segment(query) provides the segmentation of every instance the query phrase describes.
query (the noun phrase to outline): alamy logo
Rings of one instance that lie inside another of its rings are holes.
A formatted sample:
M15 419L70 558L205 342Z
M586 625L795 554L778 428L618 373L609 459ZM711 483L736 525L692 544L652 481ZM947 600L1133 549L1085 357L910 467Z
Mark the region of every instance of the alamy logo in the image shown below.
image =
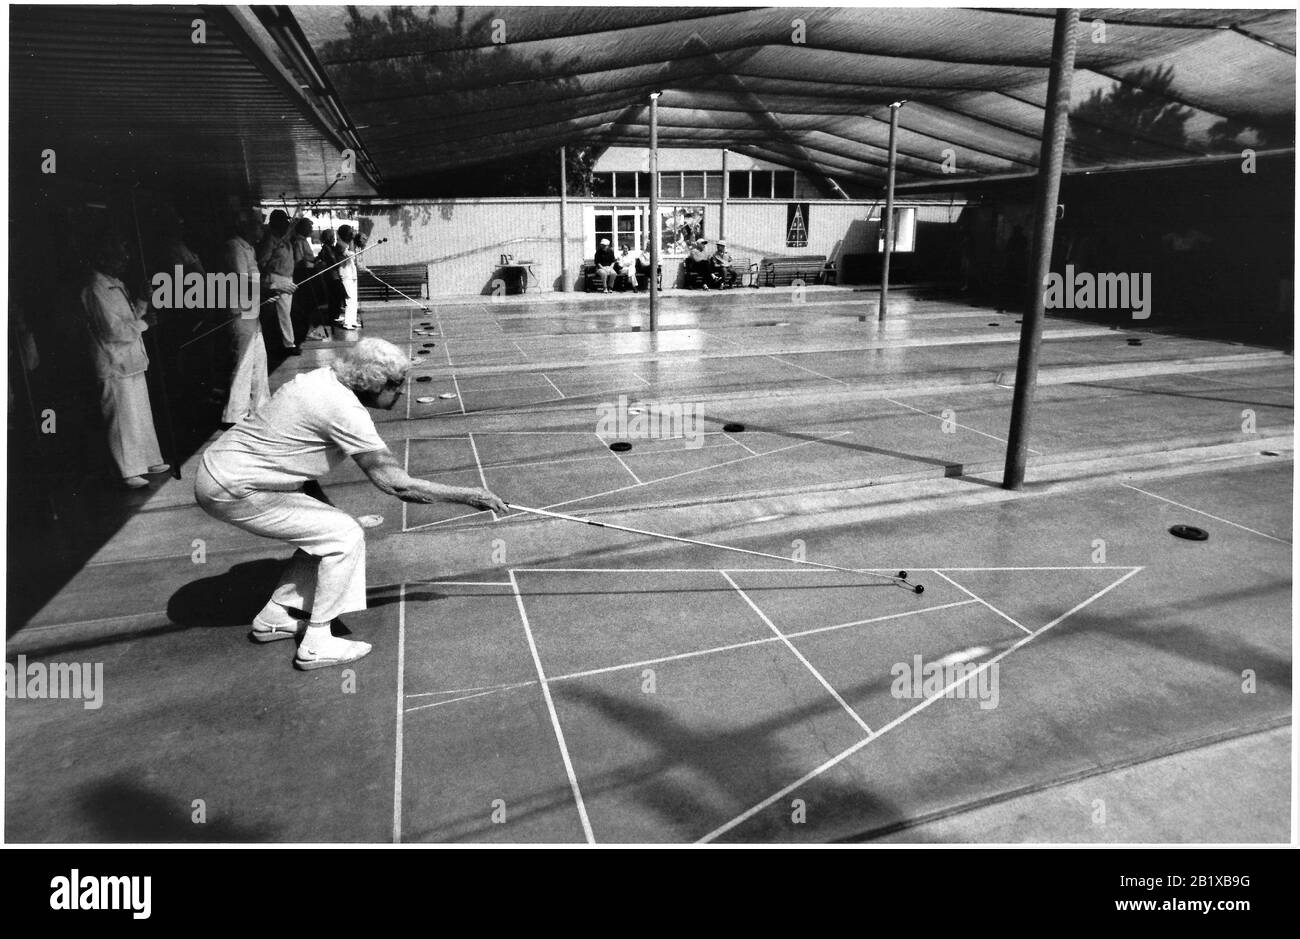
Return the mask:
M156 272L151 281L151 304L158 309L247 309L253 306L260 281L259 275L240 275L232 273L185 274L182 266L176 265L173 272Z
M50 881L51 888L50 907L55 910L130 910L134 919L140 920L149 918L151 914L151 876L81 876L79 870L74 868L67 877L57 876Z
M941 695L948 698L978 698L980 709L991 709L997 706L999 698L999 665L995 662L982 669L978 662L956 660L951 656L925 664L920 655L915 655L911 662L900 662L893 665L889 673L895 678L891 685L891 694L894 698L926 699Z
M704 421L703 406L699 404L650 402L641 407L629 408L627 395L620 395L616 404L604 403L598 405L596 433L603 437L617 437L621 439L669 439L682 437L686 439L685 448L692 449L703 447L704 440Z
M1132 310L1132 319L1147 319L1151 315L1151 273L1118 273L1106 272L1094 274L1090 272L1076 273L1073 265L1067 263L1064 276L1054 272L1048 274L1044 281L1044 306L1049 309L1067 309Z
M19 655L15 664L5 663L5 694L7 698L30 699L50 698L83 700L83 709L97 710L103 705L103 663L58 663L28 662L25 655Z

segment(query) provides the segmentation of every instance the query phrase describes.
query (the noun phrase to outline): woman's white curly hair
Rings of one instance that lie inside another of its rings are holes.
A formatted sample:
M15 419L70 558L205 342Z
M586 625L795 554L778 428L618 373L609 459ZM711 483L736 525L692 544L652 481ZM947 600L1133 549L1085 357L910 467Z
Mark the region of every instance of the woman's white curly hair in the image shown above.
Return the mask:
M340 382L356 392L378 393L390 382L400 382L414 363L397 347L383 339L367 338L357 342L355 348L342 357L333 361L331 365Z

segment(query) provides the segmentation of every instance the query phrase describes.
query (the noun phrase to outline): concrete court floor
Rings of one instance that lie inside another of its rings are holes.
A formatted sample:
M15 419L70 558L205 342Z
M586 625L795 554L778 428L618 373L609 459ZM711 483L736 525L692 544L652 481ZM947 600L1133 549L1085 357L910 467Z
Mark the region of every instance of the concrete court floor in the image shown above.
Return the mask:
M106 706L92 712L71 701L7 701L6 830L10 841L815 841L867 837L930 840L934 824L1083 779L1113 787L1120 808L1141 805L1126 770L1290 725L1291 359L1267 350L1048 320L1034 441L1036 483L1021 497L982 484L1000 461L1015 353L1013 315L903 295L886 325L857 320L868 296L815 290L802 306L750 292L667 300L659 334L641 333L645 301L595 297L370 308L365 331L428 350L408 398L380 427L414 472L468 485L486 482L507 499L786 556L798 540L810 559L852 568L910 569L927 588L922 598L871 579L545 520L397 505L347 471L326 488L342 507L387 516L369 538L373 608L344 622L377 646L346 689L340 673L293 673L288 648L249 646L242 632L286 552L215 525L192 505L187 479L165 485L10 642L9 656L105 663ZM1162 830L1173 840L1239 841L1211 792L1250 791L1257 840L1287 840L1290 786L1259 786L1260 761L1223 765ZM678 440L642 440L618 458L593 431L593 407L623 393L635 401L699 401L710 430L697 450ZM895 696L890 669L919 657L997 665L997 707L968 699ZM1083 840L1057 800L1035 828L1042 840ZM944 829L953 840L998 840L992 823ZM1209 528L1209 542L1181 542L1165 532L1176 521ZM1106 457L1119 461L1106 473L1071 478L1072 469ZM291 365L312 368L331 355L323 345ZM191 563L193 538L205 540L206 565ZM192 800L204 799L209 821L192 823ZM1255 672L1254 692L1242 693L1242 670Z

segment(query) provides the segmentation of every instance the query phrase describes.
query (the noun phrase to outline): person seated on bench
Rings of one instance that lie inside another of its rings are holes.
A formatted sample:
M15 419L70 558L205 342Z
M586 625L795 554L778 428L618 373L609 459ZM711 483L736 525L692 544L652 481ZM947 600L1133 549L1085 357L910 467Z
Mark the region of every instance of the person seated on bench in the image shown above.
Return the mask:
M698 275L705 290L710 289L711 277L711 267L709 261L710 254L707 248L707 241L701 237L695 243L690 250L685 263L685 268L689 279L691 274Z
M597 275L601 281L603 293L611 293L613 285L617 277L617 272L615 268L616 258L608 239L601 239L594 256Z
M726 249L726 242L717 241L713 256L709 259L710 269L710 276L714 278L714 284L720 288L728 288L736 286L737 276L731 266L732 260ZM709 279L704 282L709 285Z
M616 268L621 275L626 277L630 288L635 292L638 288L637 266L640 259L640 251L625 243L622 247L622 252L616 264Z

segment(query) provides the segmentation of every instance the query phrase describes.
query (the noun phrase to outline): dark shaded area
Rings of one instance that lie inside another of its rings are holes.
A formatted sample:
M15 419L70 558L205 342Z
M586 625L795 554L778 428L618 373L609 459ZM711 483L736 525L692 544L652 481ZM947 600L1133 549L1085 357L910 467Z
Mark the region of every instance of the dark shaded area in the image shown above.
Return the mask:
M98 784L83 798L80 808L93 822L96 829L95 841L107 843L133 842L222 843L249 843L275 840L274 831L251 827L223 818L215 818L200 824L193 822L191 802L181 797L165 795L137 783L138 773L120 775Z

